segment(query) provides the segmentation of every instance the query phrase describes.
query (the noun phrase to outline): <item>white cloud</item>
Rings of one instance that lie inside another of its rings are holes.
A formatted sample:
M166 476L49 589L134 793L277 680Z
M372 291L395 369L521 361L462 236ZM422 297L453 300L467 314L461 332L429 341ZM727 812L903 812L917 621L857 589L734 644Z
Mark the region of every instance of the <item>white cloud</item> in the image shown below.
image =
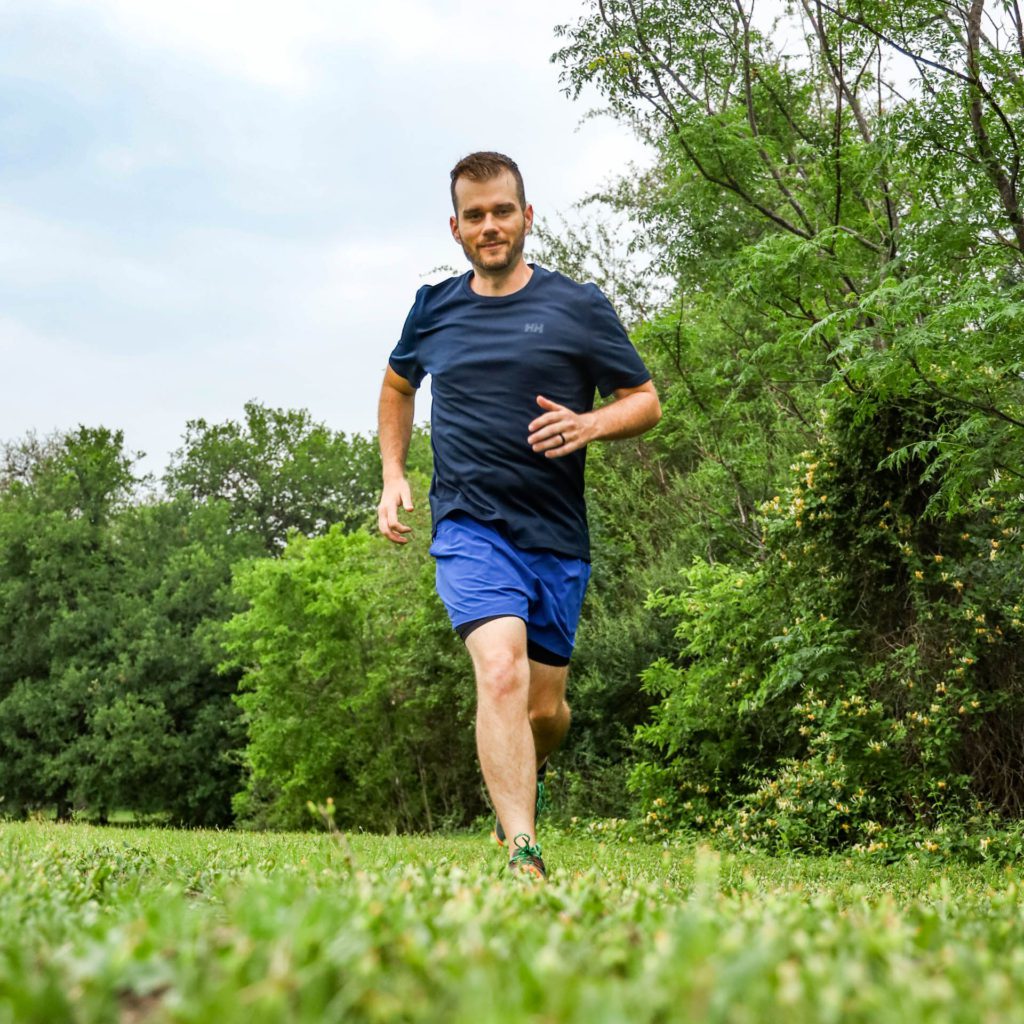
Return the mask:
M325 4L306 2L284 3L265 0L95 0L55 0L62 6L101 16L110 29L139 48L178 51L231 75L285 91L302 92L309 85L308 49L331 26L331 20L325 17Z
M15 385L6 387L0 415L0 438L11 439L24 435L30 427L41 434L72 429L80 424L126 429L126 442L129 449L148 448L162 458L175 438L157 425L163 414L167 377L140 371L140 358L86 350L74 337L44 334L14 319L0 317L0 359L5 369L5 382ZM110 382L131 383L124 388L116 405L109 400ZM175 429L179 434L182 422Z
M94 230L77 227L6 204L0 206L0 273L6 286L23 292L46 291L58 302L62 293L79 288L89 291L93 299L111 299L123 304L143 305L181 299L180 282L175 282L162 253L151 252L142 257L128 251L121 240L108 240Z
M544 46L552 49L550 27L577 14L580 6L570 0L521 0L514 8L468 0L376 0L372 3L335 0L149 0L49 0L52 4L101 16L108 27L136 47L176 51L226 74L297 95L308 92L317 72L318 55L340 49L364 55L370 49L383 59L403 61L424 57L493 66L497 74L507 74L510 66L535 55L522 47L524 24L544 24Z

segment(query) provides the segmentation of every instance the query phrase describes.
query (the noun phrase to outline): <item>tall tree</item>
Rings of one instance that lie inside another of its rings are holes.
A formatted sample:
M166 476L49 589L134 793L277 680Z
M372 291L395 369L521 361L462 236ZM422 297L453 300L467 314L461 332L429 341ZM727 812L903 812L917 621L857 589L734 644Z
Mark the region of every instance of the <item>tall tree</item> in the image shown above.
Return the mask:
M117 656L117 627L123 611L119 599L125 560L110 527L115 516L128 505L136 480L120 432L82 427L40 450L41 458L0 492L0 756L0 789L9 810L37 804L54 804L63 818L70 810L98 686L97 671Z
M1020 709L1024 704L1021 634L1007 582L1023 567L1011 520L1024 479L1023 291L1019 199L1022 31L1017 4L798 1L769 30L748 0L596 0L577 23L560 29L566 43L556 56L571 95L592 84L654 150L654 166L609 189L603 198L634 218L651 266L675 282L675 296L639 333L659 351L666 400L655 464L688 511L665 520L678 540L669 557L699 556L678 597L660 602L677 626L678 651L646 676L657 716L643 736L658 751L637 778L649 801L667 801L683 819L711 821L734 800L771 818L775 799L806 809L817 780L880 797L858 807L860 831L836 809L793 830L807 842L850 842L869 834L868 817L932 819L973 799L1014 814L1024 803ZM901 737L893 760L860 758L864 724L847 725L853 705L869 707L872 725ZM971 619L971 635L953 624Z
M171 494L184 494L197 504L224 502L230 513L231 528L255 535L269 554L279 554L292 530L307 536L320 535L337 522L349 531L366 523L376 505L380 475L379 456L374 441L359 434L349 437L313 420L308 411L273 409L252 401L245 405L245 420L211 424L202 419L188 422L183 444L173 457L164 482ZM421 461L425 453L424 436L418 432L412 457Z

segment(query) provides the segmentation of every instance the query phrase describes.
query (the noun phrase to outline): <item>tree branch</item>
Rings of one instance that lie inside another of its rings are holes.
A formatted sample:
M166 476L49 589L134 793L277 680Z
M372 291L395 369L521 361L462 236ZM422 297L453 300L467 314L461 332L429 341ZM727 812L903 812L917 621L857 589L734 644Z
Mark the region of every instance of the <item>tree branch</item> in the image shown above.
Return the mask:
M1019 169L1019 154L1017 150L1015 136L1010 132L1015 151L1015 160L1012 172L1008 175L998 159L994 150L984 122L982 106L982 98L985 92L980 79L979 58L981 23L985 0L972 0L967 26L967 43L968 67L971 73L969 90L971 123L978 151L989 177L997 191L1019 247L1024 251L1024 218L1021 213L1016 187L1016 181Z
M907 354L907 358L913 368L920 378L936 396L952 404L978 411L1015 426L1024 429L1024 422L1011 416L995 406L978 403L944 391L923 372L913 354Z
M743 28L742 47L742 58L744 97L748 123L754 140L760 139L753 98L750 59L750 19L742 5L742 0L734 0L738 15ZM758 142L758 152L760 159L771 175L779 190L795 213L809 235L813 235L815 230L801 205L789 189L775 164L763 146Z
M919 62L960 80L966 83L970 83L970 78L953 68L915 53L865 21L845 13L823 0L815 0L819 5L837 17L856 25L868 32L874 37L917 63Z

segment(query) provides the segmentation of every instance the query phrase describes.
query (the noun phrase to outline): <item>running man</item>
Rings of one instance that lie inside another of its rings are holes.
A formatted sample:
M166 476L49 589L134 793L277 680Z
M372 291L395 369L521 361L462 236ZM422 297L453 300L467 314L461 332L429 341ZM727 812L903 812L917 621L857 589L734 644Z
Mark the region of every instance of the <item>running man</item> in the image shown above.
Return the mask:
M566 695L568 668L591 565L584 495L585 446L594 441L633 437L651 428L661 418L660 404L649 374L607 299L594 284L582 284L524 261L524 245L534 217L517 164L502 153L477 152L459 161L451 172L451 232L472 266L467 273L419 290L386 370L379 403L379 439L383 464L383 488L377 516L380 532L394 543L407 543L410 527L400 521L400 511L414 508L404 467L413 425L415 393L427 373L432 377L431 436L435 470L430 491L437 590L473 661L477 691L476 743L483 776L497 815L496 836L512 836L510 869L544 878L546 872L534 831L538 788L551 753L561 745L571 722ZM594 389L616 400L594 410Z

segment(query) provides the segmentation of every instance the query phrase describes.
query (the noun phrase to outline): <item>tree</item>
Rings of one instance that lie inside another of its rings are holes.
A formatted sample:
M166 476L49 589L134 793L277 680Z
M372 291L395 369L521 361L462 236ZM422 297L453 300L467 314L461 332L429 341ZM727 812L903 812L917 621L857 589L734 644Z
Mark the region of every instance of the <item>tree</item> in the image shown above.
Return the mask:
M652 748L634 779L650 809L671 807L676 820L709 823L775 844L779 800L788 801L789 839L798 845L856 842L876 827L935 820L975 804L1016 815L1024 792L1021 762L1022 641L1007 581L1023 568L1013 525L1024 466L1019 181L1021 21L1016 5L907 3L799 1L771 34L758 29L750 3L600 0L562 34L563 81L572 95L593 84L656 153L653 169L623 181L603 197L635 222L650 264L675 281L675 295L636 335L658 352L665 409L653 465L687 512L664 515L666 568L687 553L699 560L654 603L672 617L678 638L674 655L657 660L645 677L655 719L639 735ZM794 791L812 792L818 780L867 790L877 799L816 816ZM859 757L866 719L848 723L855 696L872 727L901 733L890 760ZM642 536L643 516L627 527L613 515L623 545ZM779 53L774 38L801 39L804 53ZM909 89L892 74L897 60L917 75ZM922 708L907 698L907 683L934 697ZM937 734L923 736L911 714L923 716ZM971 614L973 636L953 626Z
M119 581L126 565L110 529L111 520L125 507L137 482L119 432L81 427L39 451L40 460L0 492L0 788L9 810L54 803L61 818L69 814L99 682L96 672L117 656L117 624L120 618Z
M372 515L379 494L380 464L375 442L358 434L348 437L312 420L307 410L279 410L251 402L245 405L245 421L210 424L201 419L188 422L182 447L175 453L164 481L169 493L186 495L197 504L223 501L230 510L231 529L254 534L269 554L279 554L291 531L316 537L338 522L349 531L364 525ZM423 434L418 431L411 454L413 466L429 459Z
M732 0L703 4L612 1L594 4L577 25L560 29L569 42L556 56L571 94L593 83L607 96L612 112L633 124L660 156L651 174L623 183L614 199L638 218L664 269L675 275L684 296L719 288L755 314L761 333L807 351L802 379L826 374L869 414L881 390L932 413L938 427L907 441L943 465L937 501L957 504L967 493L996 484L1019 485L1022 459L1006 457L1021 446L1019 352L1013 341L1019 322L1022 257L1019 192L1021 47L1016 6L998 4L994 13L980 0L964 8L939 0L921 4L801 2L790 9L804 20L777 29L804 36L805 55L783 55L753 23L753 4ZM905 100L889 70L892 59L907 60L918 75L914 94ZM722 306L724 324L739 335L747 325ZM786 402L793 393L785 378L775 385Z
M239 677L218 672L221 656L214 629L240 607L229 590L233 565L259 550L253 536L231 532L229 510L222 502L196 508L180 499L139 504L124 512L115 524L117 541L126 558L120 597L121 615L116 628L116 654L97 670L97 691L78 779L80 801L94 810L125 809L194 825L223 825L232 821L231 800L240 785L240 754L245 734L233 699Z

